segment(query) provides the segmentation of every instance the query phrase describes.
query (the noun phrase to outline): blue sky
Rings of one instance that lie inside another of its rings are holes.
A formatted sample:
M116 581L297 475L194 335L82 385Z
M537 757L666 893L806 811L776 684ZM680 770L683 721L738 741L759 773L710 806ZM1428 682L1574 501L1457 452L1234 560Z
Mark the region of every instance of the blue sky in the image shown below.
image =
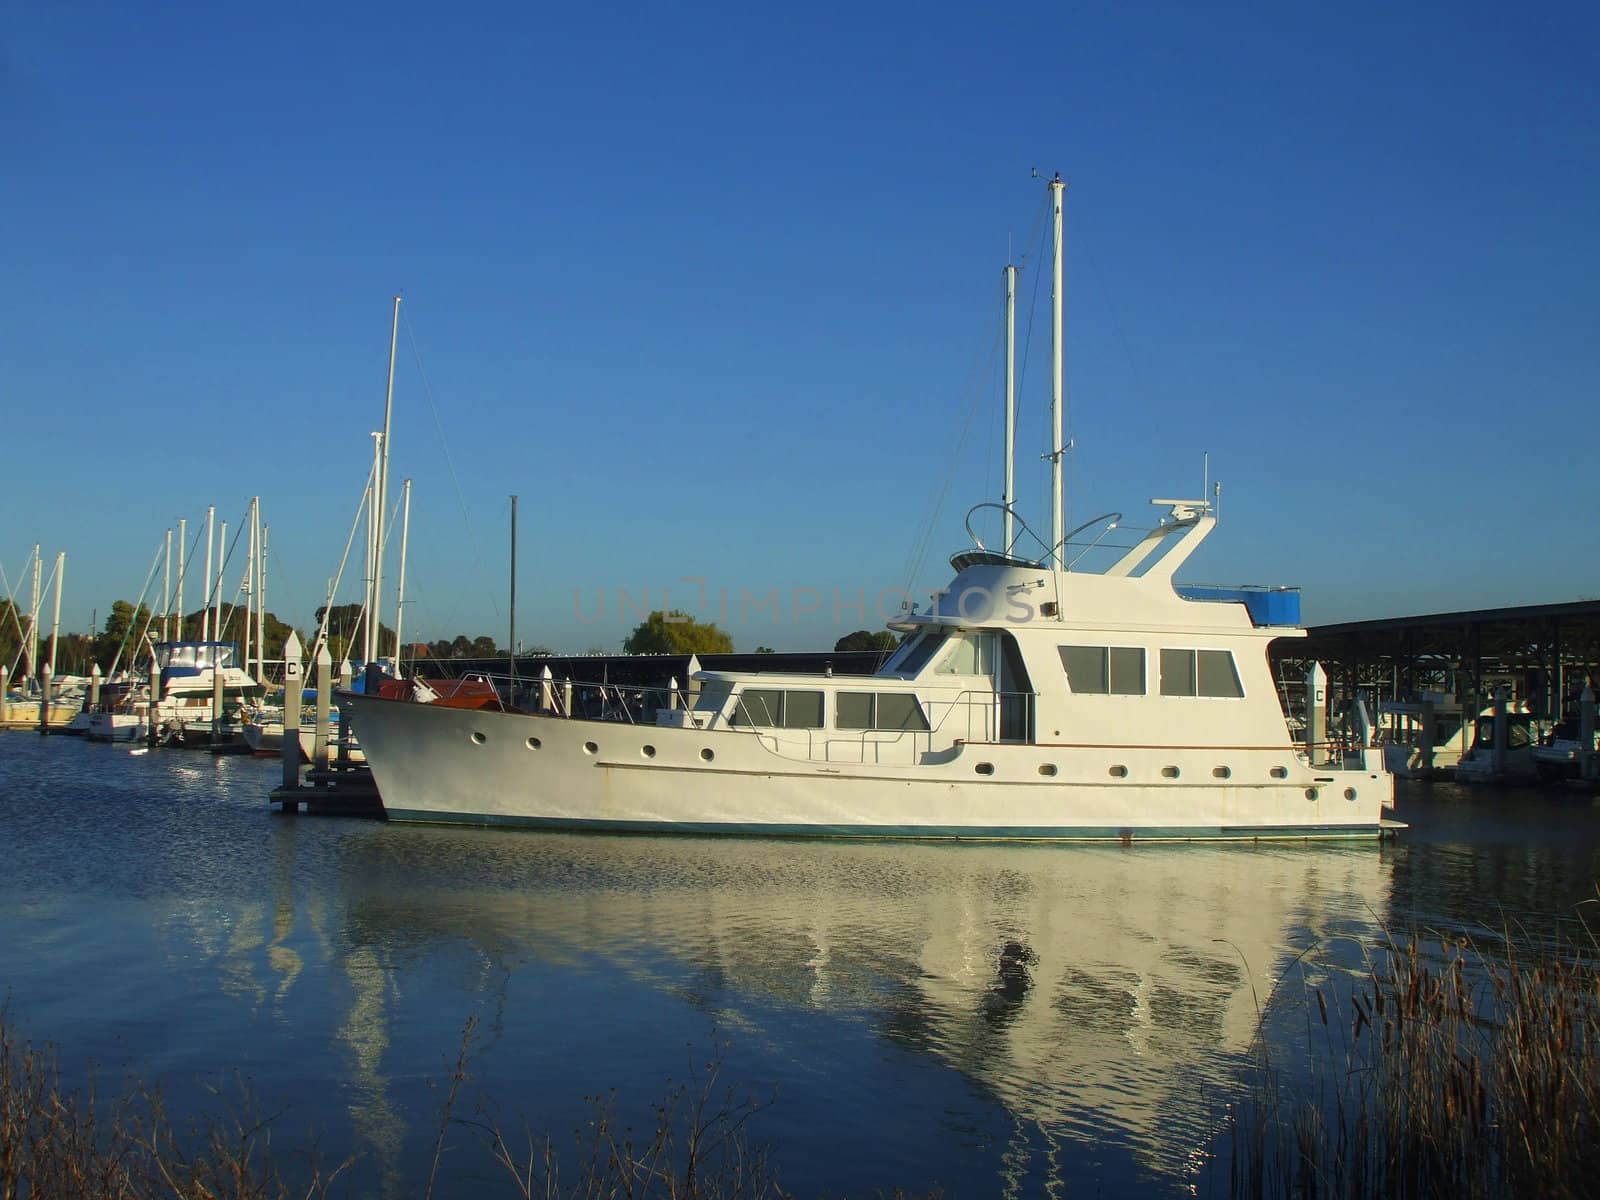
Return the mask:
M1311 622L1600 595L1595 394L1600 366L1600 18L1593 6L1010 5L998 13L952 5L754 6L293 5L12 5L0 21L0 391L8 497L0 521L0 563L14 585L33 542L68 553L65 625L136 594L163 529L212 505L233 524L256 493L273 532L269 606L305 625L337 566L381 420L392 295L404 293L391 476L414 478L406 632L506 636L508 493L520 494L518 637L566 650L618 645L648 594L726 622L741 648L831 646L887 589L941 585L967 506L999 494L999 269L1026 250L1019 324L1034 323L1022 399L1018 492L1030 521L1049 528L1038 455L1046 448L1048 283L1031 239L1044 197L1032 167L1068 178L1069 521L1116 509L1143 521L1149 498L1197 491L1204 451L1224 485L1222 526L1183 574L1192 581L1300 583ZM739 603L779 589L780 616Z

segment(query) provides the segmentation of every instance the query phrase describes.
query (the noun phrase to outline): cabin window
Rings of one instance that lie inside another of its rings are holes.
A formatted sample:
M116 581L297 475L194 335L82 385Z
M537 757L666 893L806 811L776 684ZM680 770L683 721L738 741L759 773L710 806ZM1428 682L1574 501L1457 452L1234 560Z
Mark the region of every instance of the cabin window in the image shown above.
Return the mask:
M1144 695L1145 690L1145 652L1141 647L1063 646L1058 648L1071 691L1080 694Z
M839 692L835 698L835 726L840 729L912 730L927 731L929 726L916 696L908 693L883 693Z
M1225 698L1240 698L1244 695L1231 651L1222 650L1162 649L1160 653L1161 673L1161 694L1167 696L1195 696Z
M789 691L747 688L740 693L731 723L735 725L807 729L822 727L823 692L819 691Z
M694 705L694 711L704 713L721 712L732 692L732 683L725 681L715 681L705 684Z
M944 629L934 631L925 631L912 641L907 643L897 655L886 665L885 670L890 673L899 673L914 676L918 674L944 642L946 635Z
M941 663L937 673L946 675L989 676L994 673L995 643L992 633L963 634L951 639L952 648Z

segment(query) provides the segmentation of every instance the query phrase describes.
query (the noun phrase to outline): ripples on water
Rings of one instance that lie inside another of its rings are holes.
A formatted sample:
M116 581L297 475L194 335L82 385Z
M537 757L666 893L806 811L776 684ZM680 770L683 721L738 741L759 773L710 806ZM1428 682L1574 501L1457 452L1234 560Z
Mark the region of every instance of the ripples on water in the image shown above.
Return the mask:
M1393 845L1001 846L619 837L400 827L361 821L278 817L265 806L278 764L173 751L149 754L15 733L0 739L5 869L0 880L0 980L28 1034L60 1043L69 1066L93 1059L103 1077L159 1077L170 1097L191 1103L237 1068L269 1108L285 1107L279 1139L317 1130L326 1153L360 1150L359 1192L396 1194L426 1171L440 1094L469 1015L481 1018L468 1095L491 1097L501 1121L566 1135L587 1115L583 1097L617 1087L624 1116L647 1130L649 1103L724 1045L725 1077L775 1101L754 1129L776 1148L780 1177L803 1194L944 1185L950 1195L1035 1195L1065 1187L1120 1193L1226 1192L1226 1179L1198 1168L1252 1046L1262 1005L1270 1038L1302 1021L1307 988L1358 966L1377 930L1423 928L1583 945L1580 902L1594 898L1600 823L1589 797L1439 786L1402 793L1403 815L1416 826ZM449 1160L449 1189L476 1195L487 1161L464 1148Z

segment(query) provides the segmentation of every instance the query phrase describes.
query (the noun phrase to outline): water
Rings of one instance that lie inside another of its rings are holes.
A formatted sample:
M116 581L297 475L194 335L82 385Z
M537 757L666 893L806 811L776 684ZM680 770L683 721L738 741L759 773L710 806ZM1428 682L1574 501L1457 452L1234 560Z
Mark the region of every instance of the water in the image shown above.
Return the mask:
M149 753L15 733L0 738L0 984L25 1035L59 1044L69 1077L158 1081L175 1109L188 1112L245 1086L276 1119L276 1145L317 1141L328 1160L358 1152L352 1195L419 1195L432 1157L439 1110L469 1017L478 1019L458 1116L489 1110L506 1129L549 1131L563 1147L591 1111L585 1098L615 1089L621 1118L647 1134L652 1102L715 1058L724 1081L771 1104L752 1123L753 1140L773 1147L779 1177L802 1196L945 1187L947 1195L1220 1194L1227 1182L1206 1160L1264 1014L1268 1038L1291 1037L1311 986L1354 968L1382 928L1468 932L1482 943L1583 944L1600 873L1600 810L1587 795L1437 786L1402 792L1402 814L1414 827L1395 844L1131 847L934 845L615 837L423 828L275 815L265 805L278 763L173 751ZM467 1129L454 1129L436 1195L480 1195L499 1181Z

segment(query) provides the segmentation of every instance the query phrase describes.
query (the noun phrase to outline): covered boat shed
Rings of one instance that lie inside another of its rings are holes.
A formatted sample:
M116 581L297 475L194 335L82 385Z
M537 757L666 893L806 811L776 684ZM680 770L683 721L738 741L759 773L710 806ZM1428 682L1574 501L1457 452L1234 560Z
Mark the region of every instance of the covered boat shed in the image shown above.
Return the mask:
M1600 691L1600 600L1462 611L1311 626L1305 639L1284 640L1273 645L1278 677L1286 684L1297 684L1312 661L1320 661L1328 673L1330 690L1347 698L1359 693L1376 700L1413 700L1430 693L1452 695L1464 705L1482 707L1490 702L1497 687L1505 686L1509 699L1526 702L1529 711L1542 720L1559 720L1573 708L1586 683Z

